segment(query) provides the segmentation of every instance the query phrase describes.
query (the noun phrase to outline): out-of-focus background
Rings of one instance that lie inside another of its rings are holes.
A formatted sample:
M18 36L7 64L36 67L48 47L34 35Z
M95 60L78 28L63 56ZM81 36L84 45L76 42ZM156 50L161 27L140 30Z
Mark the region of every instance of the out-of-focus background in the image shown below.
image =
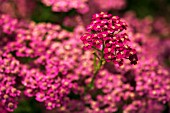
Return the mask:
M85 13L84 14L93 12L106 11L113 12L111 13L118 14L123 14L126 12L131 11L135 13L137 17L142 18L149 16L152 18L161 17L167 20L167 21L170 20L169 13L170 15L170 1L168 0L143 0L139 1L133 0L81 0L84 2L90 7L89 11L85 11ZM47 0L8 0L1 0L1 5L0 3L1 8L1 12L10 14L15 17L24 18L28 18L33 20L37 22L45 21L48 22L60 22L66 16L73 16L76 12L74 8L59 10L52 8L55 10L51 10L52 5L49 5L49 1ZM58 3L57 5L63 5L62 3Z

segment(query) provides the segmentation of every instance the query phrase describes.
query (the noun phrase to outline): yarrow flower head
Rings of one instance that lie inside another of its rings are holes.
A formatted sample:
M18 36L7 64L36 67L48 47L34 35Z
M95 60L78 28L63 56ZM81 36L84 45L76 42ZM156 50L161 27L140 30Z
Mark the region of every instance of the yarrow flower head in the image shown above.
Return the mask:
M92 49L92 48L98 50L103 55L104 59L108 62L112 61L113 62L116 64L122 65L124 59L129 59L131 63L132 64L136 64L138 60L135 49L132 49L128 43L130 41L126 32L125 31L127 27L127 24L117 16L113 16L104 12L102 12L98 14L94 14L92 18L92 22L90 24L87 28L87 30L88 32L84 34L81 38L84 44L84 48L85 50Z

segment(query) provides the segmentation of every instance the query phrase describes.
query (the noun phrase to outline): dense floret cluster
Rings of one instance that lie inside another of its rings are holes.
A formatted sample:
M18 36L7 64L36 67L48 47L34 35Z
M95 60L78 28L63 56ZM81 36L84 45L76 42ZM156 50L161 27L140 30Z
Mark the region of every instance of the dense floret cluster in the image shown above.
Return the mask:
M87 27L87 31L89 31L89 33L84 34L81 38L84 44L84 49L89 49L93 48L98 50L100 51L104 51L104 57L108 63L109 62L111 61L114 62L116 64L122 65L123 63L123 59L125 58L130 60L131 62L131 64L136 64L138 59L137 60L136 50L131 48L128 44L128 41L130 41L127 34L124 30L128 29L126 23L117 16L113 16L110 14L106 14L108 13L100 12L102 13L93 15L91 24Z

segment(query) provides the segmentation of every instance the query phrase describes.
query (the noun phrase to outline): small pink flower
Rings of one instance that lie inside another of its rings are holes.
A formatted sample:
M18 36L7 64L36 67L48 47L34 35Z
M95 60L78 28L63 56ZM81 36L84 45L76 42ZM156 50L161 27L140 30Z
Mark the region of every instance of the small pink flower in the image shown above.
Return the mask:
M44 92L38 92L38 94L37 92L35 96L37 97L35 99L40 102L42 102L46 100L46 96L45 96Z

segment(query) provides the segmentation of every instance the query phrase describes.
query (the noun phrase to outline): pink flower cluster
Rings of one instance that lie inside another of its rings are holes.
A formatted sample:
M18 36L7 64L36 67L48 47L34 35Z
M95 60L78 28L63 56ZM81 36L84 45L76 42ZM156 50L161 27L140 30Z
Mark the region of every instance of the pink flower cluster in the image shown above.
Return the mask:
M9 34L12 34L14 32L17 27L17 23L18 23L17 19L11 19L10 16L6 15L0 15L0 24L2 32Z
M11 112L15 109L17 108L17 106L18 102L16 101L20 95L21 93L21 91L17 89L16 90L16 85L19 85L16 82L17 77L14 75L17 74L19 71L19 62L10 54L2 53L4 52L0 51L0 56L1 54L0 61L0 96L1 106L2 108L7 110Z
M142 99L144 100L135 100L132 102L133 103L129 105L124 107L124 112L127 113L161 113L165 110L164 109L163 105L162 105L159 103L152 100Z
M1 53L1 64L0 69L3 76L1 77L6 79L5 80L12 77L13 83L11 87L14 87L18 92L23 92L25 97L33 97L39 102L43 102L47 109L51 109L58 108L61 106L67 105L67 101L69 100L68 96L71 90L75 93L79 93L83 94L84 90L83 85L81 88L77 88L79 83L79 79L83 79L92 75L93 71L93 60L91 56L92 53L87 51L83 54L81 43L79 40L79 38L84 31L84 27L80 26L75 29L73 33L67 31L63 29L58 25L49 23L44 23L36 24L33 22L28 23L20 21L20 24L17 20L5 15L3 15L0 22L3 23L1 27L2 30L9 24L14 21L17 21L15 25L13 25L16 29L10 32L3 31L1 37L5 39L1 44L2 53L11 54L7 61ZM13 100L9 101L14 103L14 107L11 107L11 110L7 109L8 108L7 104L2 104L3 108L4 108L8 111L13 111L17 106L19 93ZM12 20L7 23L4 23L4 18L8 18L5 20ZM12 90L7 87L6 90ZM2 86L6 83L2 82ZM9 96L10 92L7 93ZM1 96L3 99L3 95L0 95Z
M127 33L124 32L124 29L125 31L127 27L126 23L117 16L113 16L110 14L106 14L108 13L101 12L101 13L93 15L91 24L87 27L87 29L89 33L84 34L81 38L84 44L84 49L88 49L95 48L100 50L100 51L104 50L104 57L108 63L109 62L111 61L114 62L116 64L122 65L123 63L123 59L129 59L131 62L131 64L136 64L138 59L137 60L136 50L131 48L128 44L129 39Z
M19 89L20 87L24 87L24 94L29 97L35 97L38 102L44 102L47 109L52 109L61 106L61 104L64 104L64 96L68 95L69 91L73 86L70 80L64 76L68 72L72 62L65 62L62 60L63 56L59 57L63 50L56 51L59 47L63 46L59 42L68 38L73 35L67 31L62 29L59 25L55 25L48 23L35 24L34 22L22 24L24 23L18 23L17 20L3 14L0 19L1 26L2 32L1 38L5 38L1 45L0 70L1 75L0 78L1 91L0 92L1 101L3 101L2 106L8 111L13 111L17 106L17 99L20 95L21 91ZM65 49L69 49L69 47L66 43ZM20 84L17 83L19 79Z
M62 79L56 76L54 76L46 75L42 73L37 70L34 69L30 70L26 70L25 68L24 73L22 76L25 76L22 82L26 89L24 92L26 96L31 97L35 97L35 99L39 102L44 102L46 108L50 110L56 107L60 107L62 103L63 104L65 96L69 93L70 88L72 88L72 84L70 80L68 79L62 78Z
M48 6L52 6L52 10L55 12L67 12L72 9L76 9L77 11L78 12L83 14L88 12L89 10L89 8L86 2L88 1L86 0L70 0L72 1L68 0L42 0L42 4L43 3Z

